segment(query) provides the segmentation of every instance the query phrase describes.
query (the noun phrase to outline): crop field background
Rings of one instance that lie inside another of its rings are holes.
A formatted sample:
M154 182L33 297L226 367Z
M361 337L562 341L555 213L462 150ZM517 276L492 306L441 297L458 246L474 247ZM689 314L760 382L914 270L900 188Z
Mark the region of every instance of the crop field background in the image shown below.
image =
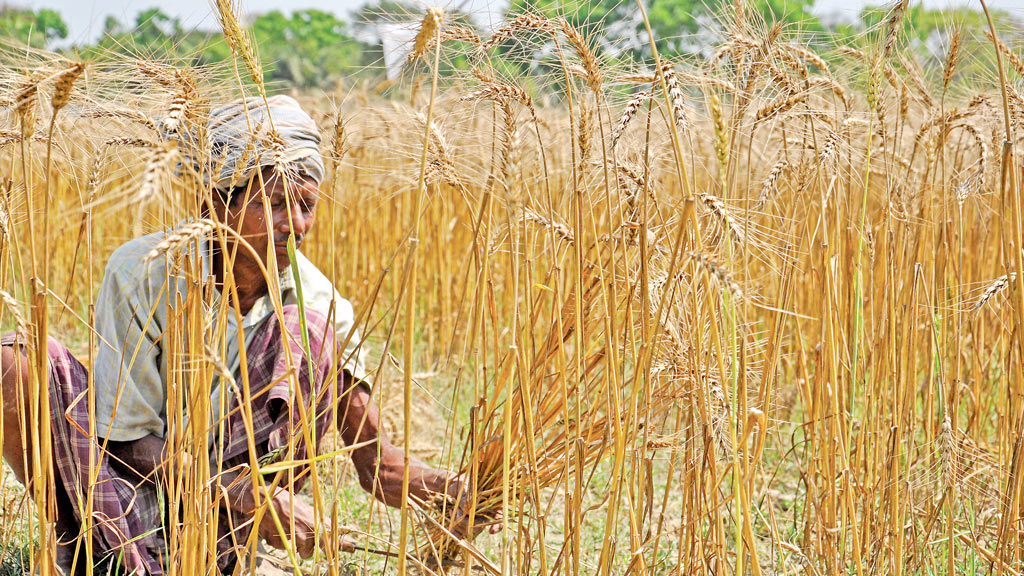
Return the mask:
M1024 66L1013 28L961 26L953 17L927 62L908 46L902 2L861 34L809 48L800 26L778 24L737 2L718 11L719 41L699 55L610 62L600 28L577 27L572 19L526 12L480 37L433 7L420 13L406 73L386 86L297 94L322 131L327 174L315 230L302 249L354 304L374 375L374 394L392 439L419 457L473 479L474 516L499 528L468 541L447 534L445 513L423 502L389 510L361 490L340 441L329 435L303 494L330 524L329 541L348 537L357 550L325 549L309 561L279 554L285 572L336 574L416 573L553 575L612 574L1020 574L1024 569L1024 276L1020 144ZM49 334L65 342L84 363L92 357L91 308L109 253L128 239L199 217L200 182L177 166L183 157L204 157L201 134L210 107L239 96L263 97L258 50L230 3L218 3L224 32L236 58L224 66L110 54L85 61L11 44L3 48L0 90L0 321L27 336L33 366L46 365L38 346ZM185 454L205 451L207 430L185 426L178 433L166 486L179 514L167 552L170 574L215 571L216 463L183 465ZM46 462L35 465L28 492L6 471L0 478L4 570L52 569L52 491ZM185 303L175 338L195 352L175 359L172 409L202 411L219 361L205 352L219 339L202 319L217 309L201 295ZM547 55L544 65L528 68L494 57L498 46ZM178 253L211 229L207 227L163 247ZM38 414L48 413L47 398L29 399Z

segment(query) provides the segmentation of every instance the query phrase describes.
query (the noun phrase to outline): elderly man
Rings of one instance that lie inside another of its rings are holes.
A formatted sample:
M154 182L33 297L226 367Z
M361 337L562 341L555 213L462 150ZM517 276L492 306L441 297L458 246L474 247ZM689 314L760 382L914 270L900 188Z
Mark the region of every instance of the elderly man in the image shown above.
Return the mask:
M314 225L324 171L315 124L291 97L277 97L236 102L211 113L213 192L208 208L215 220L233 229L253 250L234 242L201 241L195 258L231 311L219 317L223 338L217 346L219 376L214 379L211 397L214 419L210 427L211 470L227 470L217 478L228 494L221 504L218 565L230 570L246 542L253 512L262 504L247 476L253 448L262 459L289 452L293 460L307 459L304 438L318 440L334 418L344 442L357 446L351 453L362 487L390 506L401 504L404 454L384 436L366 379L351 305L337 294L329 280L297 250L294 275L288 248L289 237L300 247ZM89 416L83 397L88 383L88 370L54 339L49 343L51 422L54 433L53 466L57 489L57 536L65 542L77 537L82 520L81 501L92 490L95 554L111 557L128 572L158 574L166 569L165 525L178 519L161 517L159 501L161 467L169 448L169 360L190 339L168 333L176 311L191 286L166 256L151 257L167 233L156 233L127 242L115 251L108 264L95 308L99 346L93 368L96 403L95 426L98 438L88 438ZM14 399L27 397L28 360L15 337L3 338L4 456L22 483L31 469L24 456L20 417L29 412ZM282 486L268 498L294 548L305 557L313 552L316 521L311 507ZM411 496L427 501L456 495L451 475L414 460L409 471ZM274 545L284 544L269 512L256 529ZM90 448L107 446L97 470L90 470ZM210 347L187 351L195 362L211 355ZM58 546L59 563L68 564L70 546ZM276 269L282 273L271 283L260 269ZM251 426L247 424L240 394L251 409ZM304 345L299 314L303 311L307 333ZM167 349L176 340L176 352Z

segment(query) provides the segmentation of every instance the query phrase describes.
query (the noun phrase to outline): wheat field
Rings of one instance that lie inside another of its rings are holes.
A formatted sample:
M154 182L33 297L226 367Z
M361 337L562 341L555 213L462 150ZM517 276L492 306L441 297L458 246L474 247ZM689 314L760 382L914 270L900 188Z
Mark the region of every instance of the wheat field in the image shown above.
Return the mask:
M808 49L798 28L762 21L738 5L719 15L724 35L706 56L625 64L603 58L599 30L580 30L569 20L523 14L482 39L427 9L403 81L389 92L362 89L299 96L320 126L328 172L316 228L303 250L354 304L374 372L374 393L390 433L407 451L473 480L473 517L497 522L497 531L463 541L445 530L445 514L416 503L388 510L360 490L338 440L330 438L303 494L331 524L331 538L351 538L356 551L326 548L310 560L280 553L283 569L295 574L434 573L547 575L612 574L1020 574L1024 565L1024 316L1024 258L1017 131L1024 116L1022 58L996 34L954 28L936 63L924 65L903 50L900 2L881 25L824 51ZM96 345L90 334L92 306L108 255L124 241L199 216L195 181L177 167L183 157L203 157L202 138L169 144L166 135L200 131L211 105L264 90L257 53L229 3L221 2L220 21L238 60L233 68L199 68L180 62L118 57L88 62L12 46L4 48L0 102L0 280L3 328L24 333L34 366L46 366L38 344L56 335L86 363ZM27 493L7 471L1 478L5 569L53 572L52 490L44 457ZM173 467L170 497L183 501L167 553L169 574L212 572L218 497L209 467ZM551 47L556 66L517 77L491 59L501 42ZM197 354L174 371L181 386L208 392L217 361ZM205 429L180 434L173 459L206 445ZM186 322L175 337L199 351L212 335ZM458 54L471 68L439 78L439 68ZM30 399L39 415L49 410L45 394Z

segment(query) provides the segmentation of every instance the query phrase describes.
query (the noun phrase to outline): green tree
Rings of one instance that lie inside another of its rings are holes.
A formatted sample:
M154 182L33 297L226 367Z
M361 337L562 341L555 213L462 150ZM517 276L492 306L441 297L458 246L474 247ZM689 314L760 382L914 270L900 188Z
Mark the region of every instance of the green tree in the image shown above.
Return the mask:
M36 48L49 48L55 40L66 39L68 32L67 25L58 12L44 8L36 11L9 7L0 7L0 35L17 40Z
M357 69L364 46L349 34L347 23L340 20L330 13L313 9L295 11L289 18L276 10L259 16L253 21L252 32L264 65L268 67L267 78L273 81L282 81L297 87L327 87L340 78Z
M134 25L125 25L112 16L108 16L104 21L104 34L96 47L87 47L84 51L88 54L95 50L176 59L199 59L204 46L212 41L213 34L200 32L186 33L180 19L171 16L156 7L141 12L136 16Z
M512 0L507 11L509 16L526 12L538 12L549 17L564 17L580 28L601 38L604 52L623 57L644 58L651 54L648 35L641 15L633 0ZM732 10L733 1L727 0L646 0L645 5L659 51L668 56L698 52L706 48L715 38L707 32L714 29L715 15ZM745 3L750 17L757 13L765 23L780 21L795 24L808 31L820 31L824 28L811 12L814 0L752 0Z
M135 27L131 34L132 38L137 46L152 49L163 47L168 42L173 42L183 35L183 28L179 19L168 15L158 8L151 8L139 13L136 18Z

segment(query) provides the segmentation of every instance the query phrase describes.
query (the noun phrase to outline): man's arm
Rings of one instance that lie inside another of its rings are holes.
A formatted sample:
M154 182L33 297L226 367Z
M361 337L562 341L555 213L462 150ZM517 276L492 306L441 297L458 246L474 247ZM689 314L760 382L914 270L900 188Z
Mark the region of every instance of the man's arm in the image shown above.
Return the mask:
M404 451L390 442L380 425L378 410L365 383L354 383L352 376L344 372L344 385L337 411L338 427L345 442L349 445L364 443L368 444L353 451L352 456L361 486L387 505L396 507L401 506L404 462ZM444 495L456 496L457 484L450 473L430 467L418 459L412 458L410 462L409 476L410 480L409 489L411 497L427 502Z

